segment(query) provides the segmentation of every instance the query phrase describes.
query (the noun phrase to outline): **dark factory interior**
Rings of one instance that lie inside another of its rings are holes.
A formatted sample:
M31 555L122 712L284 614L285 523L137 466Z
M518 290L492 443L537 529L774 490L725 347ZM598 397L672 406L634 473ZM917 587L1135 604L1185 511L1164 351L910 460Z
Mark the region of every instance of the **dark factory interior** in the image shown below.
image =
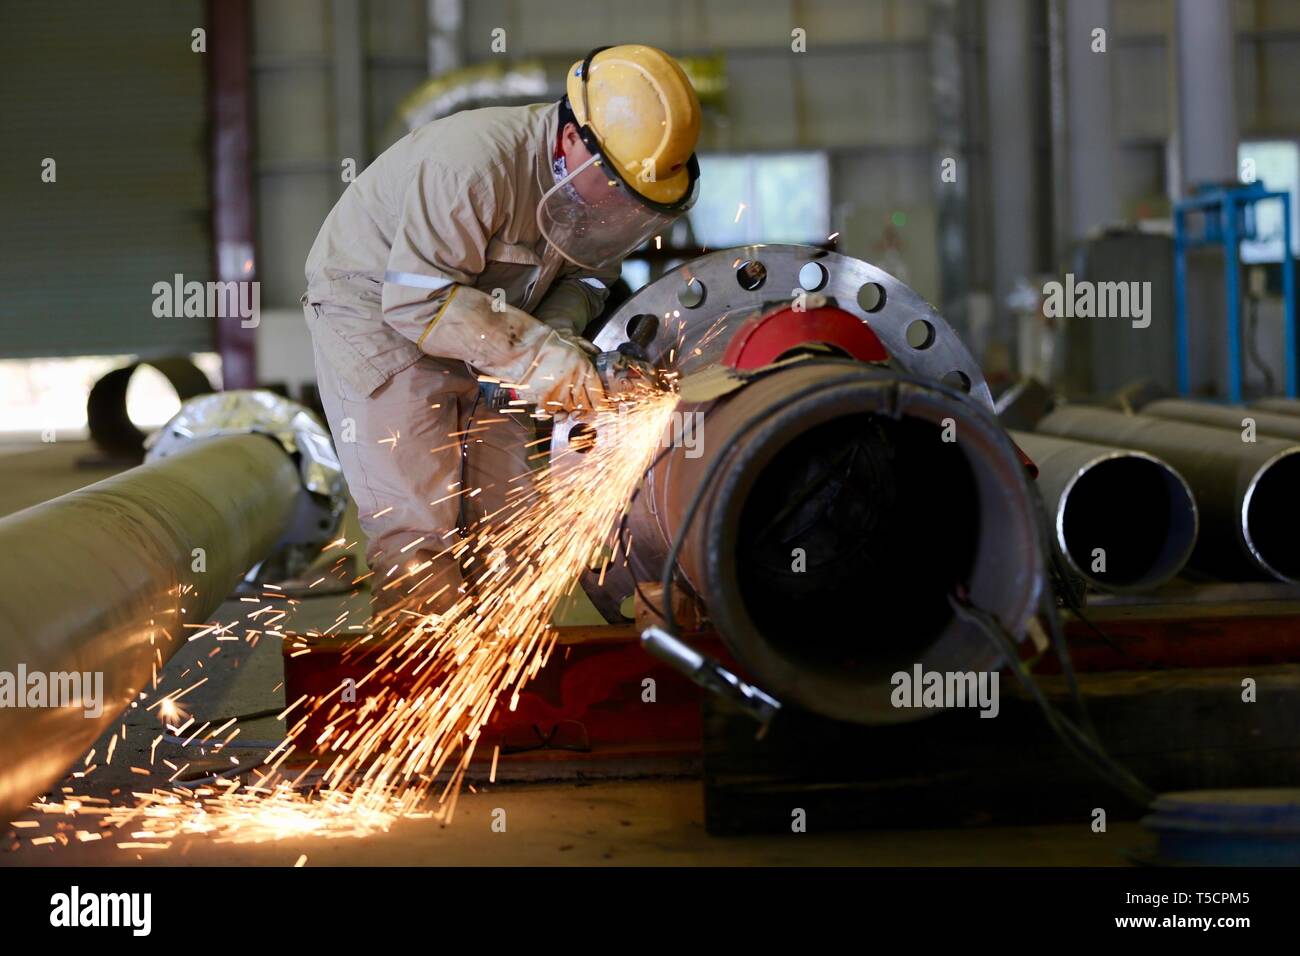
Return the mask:
M1300 3L1288 0L390 0L8 2L0 19L3 151L0 210L0 875L12 881L11 924L188 935L185 899L204 898L235 869L298 915L253 917L296 925L346 869L393 868L517 869L500 893L525 899L540 867L597 875L614 867L647 881L726 867L774 894L798 867L842 893L852 867L881 919L919 918L930 892L993 908L1014 894L1059 929L1257 929L1300 860L1300 348L1296 312L1300 214ZM420 908L415 882L400 881L391 904Z

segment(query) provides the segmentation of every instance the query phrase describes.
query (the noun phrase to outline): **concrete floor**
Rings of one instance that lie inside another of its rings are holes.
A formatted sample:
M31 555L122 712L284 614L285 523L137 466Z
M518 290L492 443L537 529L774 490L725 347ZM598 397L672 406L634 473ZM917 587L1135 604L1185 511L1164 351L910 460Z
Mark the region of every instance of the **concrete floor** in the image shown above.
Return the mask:
M103 479L122 470L122 466L105 462L98 456L92 443L85 441L58 441L47 444L15 443L0 443L0 516L7 515Z
M216 844L200 837L178 840L169 850L123 851L107 841L31 846L32 830L12 830L0 821L0 865L291 865L305 854L309 865L813 865L920 865L924 866L1125 865L1128 853L1145 849L1150 841L1136 824L1112 825L1108 833L1094 834L1087 825L834 833L818 833L816 820L809 820L809 832L775 837L711 838L703 830L702 788L699 780L650 778L543 784L501 783L461 797L453 824L446 828L431 820L401 820L387 832L360 839L293 838L259 845ZM209 680L185 699L190 712L201 722L285 706L280 644L268 639L251 648L241 640L221 642L218 656L208 657L217 643L209 638L190 642L167 665L162 684L167 689L191 685L200 674ZM0 515L41 500L49 490L62 493L105 476L109 470L75 470L72 463L89 449L64 443L0 458L7 479L0 488ZM193 750L166 743L158 744L154 778L132 774L130 766L149 767L149 749L161 730L156 718L140 709L126 715L127 736L112 764L75 783L78 792L98 795L162 785L171 772L160 765L165 758L178 766L194 758ZM328 625L348 598L327 596L304 601L284 627L297 630ZM272 717L244 722L241 741L278 741L284 727ZM249 605L229 601L213 618L222 621L242 620ZM506 810L507 832L493 832L490 826L495 808ZM31 814L19 819L42 819L42 833L52 832L50 816ZM96 745L102 761L107 736Z
M18 851L0 854L0 865L141 865L291 866L304 854L308 865L338 866L519 865L614 865L618 866L693 865L1051 866L1125 866L1127 852L1146 845L1138 827L1130 824L1112 826L1107 834L1094 834L1085 826L828 833L810 833L777 837L711 838L703 831L700 783L695 781L626 781L585 785L507 786L461 797L454 822L446 828L427 820L401 820L388 832L361 839L286 839L272 844L218 845L199 838L181 841L166 851L122 851L103 843L34 847L24 843ZM499 834L490 829L494 809L506 810L507 831Z

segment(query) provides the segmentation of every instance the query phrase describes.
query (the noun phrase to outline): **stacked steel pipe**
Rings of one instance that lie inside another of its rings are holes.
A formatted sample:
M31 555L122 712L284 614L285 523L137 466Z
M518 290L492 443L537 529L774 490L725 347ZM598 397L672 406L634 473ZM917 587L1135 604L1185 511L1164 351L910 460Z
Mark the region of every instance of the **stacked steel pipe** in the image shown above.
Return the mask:
M1300 581L1300 510L1295 507L1295 488L1300 485L1300 445L1285 439L1244 433L1241 412L1201 404L1160 402L1145 407L1142 414L1130 415L1098 408L1068 406L1052 412L1038 424L1039 432L1074 440L1109 444L1158 456L1178 470L1194 494L1201 517L1201 532L1190 564L1206 572L1231 579L1267 577L1290 582ZM1161 417L1146 413L1149 409L1180 417ZM1189 423L1187 417L1216 424Z
M1161 459L1141 451L1022 432L1012 432L1015 441L1033 460L1039 472L1035 483L1047 506L1054 548L1071 571L1095 588L1113 591L1144 591L1163 585L1180 572L1192 554L1198 535L1199 515L1194 495L1181 475Z

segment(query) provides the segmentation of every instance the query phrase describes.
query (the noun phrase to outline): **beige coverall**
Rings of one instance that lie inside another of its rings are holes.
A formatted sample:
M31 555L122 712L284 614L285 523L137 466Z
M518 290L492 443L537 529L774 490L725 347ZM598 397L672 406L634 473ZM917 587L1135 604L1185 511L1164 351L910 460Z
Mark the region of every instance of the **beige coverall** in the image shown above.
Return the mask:
M451 556L436 557L477 521L501 509L512 479L526 480L534 421L525 414L499 414L481 402L476 372L463 361L427 353L420 347L435 320L452 330L466 314L480 320L488 304L503 301L558 330L579 332L599 310L617 271L594 274L569 265L539 234L535 213L541 195L555 184L552 162L558 131L557 104L465 111L428 124L395 143L351 183L324 223L307 259L304 311L312 336L322 402L364 533L378 607L412 599L405 593L416 583L412 607L433 612L449 607L462 583L460 570ZM486 348L481 365L518 368L528 363L509 352L513 330L502 345L465 342L457 356L479 364L476 349ZM427 560L434 564L392 589L384 586ZM492 320L531 324L526 316L495 314ZM455 493L482 487L473 498Z

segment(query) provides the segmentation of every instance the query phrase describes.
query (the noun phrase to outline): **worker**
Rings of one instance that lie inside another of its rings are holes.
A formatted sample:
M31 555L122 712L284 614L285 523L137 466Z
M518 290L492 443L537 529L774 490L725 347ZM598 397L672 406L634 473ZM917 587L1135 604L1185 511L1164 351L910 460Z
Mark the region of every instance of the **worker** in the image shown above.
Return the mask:
M605 393L581 330L598 314L623 258L691 208L698 189L698 165L693 154L701 124L698 98L680 65L665 52L642 44L597 49L566 72L566 95L557 103L467 110L429 123L396 142L351 183L326 219L308 256L303 306L311 336L322 404L365 535L375 613L444 613L466 590L456 541L485 522L504 520L530 474L529 453L537 417L600 407ZM492 409L481 395L484 378L517 392L517 404Z

